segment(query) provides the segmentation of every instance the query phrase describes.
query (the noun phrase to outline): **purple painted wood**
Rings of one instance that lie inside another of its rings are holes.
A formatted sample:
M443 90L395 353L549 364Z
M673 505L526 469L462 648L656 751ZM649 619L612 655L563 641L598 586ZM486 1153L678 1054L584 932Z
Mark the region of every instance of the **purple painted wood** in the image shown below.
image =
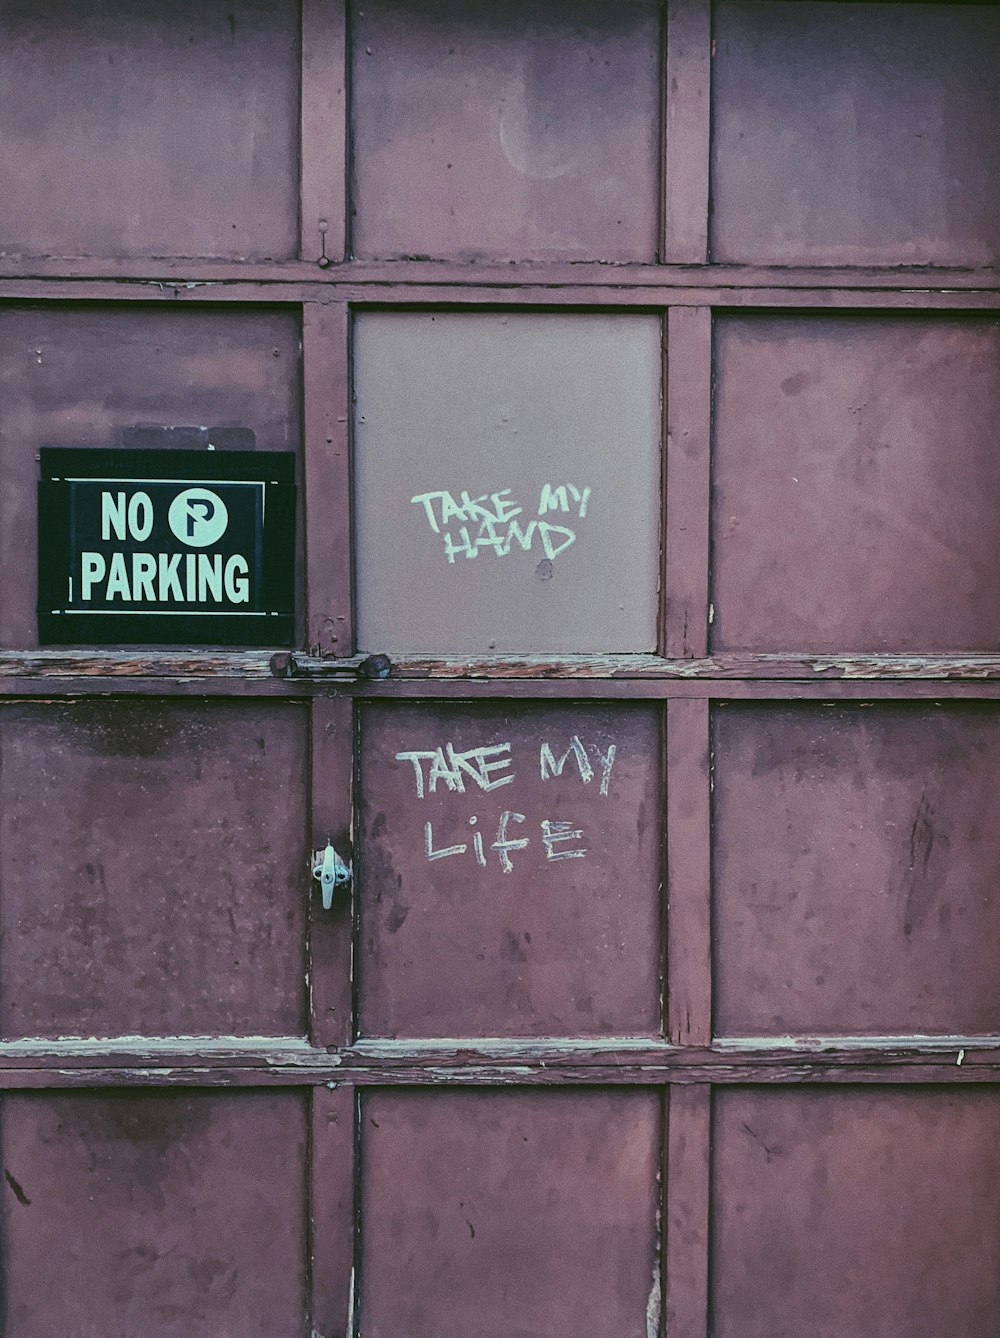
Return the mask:
M309 1239L312 1338L352 1338L351 1313L353 1302L355 1246L355 1138L356 1090L350 1086L335 1087L332 1082L313 1088L311 1096Z
M361 1106L362 1202L360 1333L373 1338L507 1338L517 1333L559 1338L645 1338L656 1333L659 1302L657 1183L662 1141L661 1101L658 1092L579 1090L564 1092L396 1092L367 1095Z
M308 743L306 708L293 703L89 702L2 706L0 720L0 1024L4 1036L227 1034L303 1035L305 1031L305 922L308 886L304 781Z
M661 710L655 706L553 704L543 708L402 704L366 705L361 718L360 815L358 851L360 1031L371 1036L610 1035L661 1033L663 952L661 918L663 776ZM449 746L465 760L452 763Z
M867 705L735 706L715 707L713 839L716 1027L721 1034L976 1034L996 1031L1000 1006L996 964L1000 949L1000 908L993 894L1000 872L998 760L1000 756L1000 714L992 703Z
M657 248L660 54L658 6L651 0L575 0L569 12L555 10L543 0L508 0L501 10L486 0L366 0L352 5L353 253L361 257L536 258L652 260Z
M997 15L989 5L670 0L467 3L312 0L266 11L259 3L17 3L3 11L0 173L18 171L0 240L1 298L35 301L0 314L0 690L43 700L0 707L0 1020L43 1037L0 1043L6 1195L0 1224L11 1338L269 1334L364 1338L671 1337L911 1338L996 1331L995 1039L922 1033L994 1029L993 706L999 691L991 423L997 411L995 79ZM242 425L266 448L304 445L301 656L266 657L33 651L33 456L42 441L103 444L136 423ZM602 474L604 543L583 580L562 557L512 594L477 562L432 572L397 525L430 464L460 490L501 464L539 488L578 460ZM522 769L496 792L421 771L397 752L504 742ZM329 836L349 855L353 804L361 815L356 894L322 913L306 855ZM388 593L382 623L361 623L368 650L420 649L383 682L357 676L351 583L366 618L374 574ZM540 746L554 727L553 761L579 736L591 782L571 747L561 777L541 779ZM706 266L709 156L715 165L713 244L735 264ZM596 838L582 859L548 860L568 830ZM593 743L619 748L603 798ZM714 844L708 752L710 702L716 718ZM354 712L361 720L360 794L353 795ZM713 988L719 1031L764 1033L710 1044ZM897 273L922 259L979 268ZM353 154L354 262L344 186ZM55 1030L146 1037L58 1041ZM505 648L563 655L490 660ZM662 406L663 304L670 356ZM823 1027L869 1033L821 1043Z
M315 699L310 707L311 735L309 774L310 804L310 863L330 842L342 859L350 865L353 859L355 705L349 698L326 696ZM314 1046L344 1046L353 1039L353 939L357 900L355 884L335 890L332 908L324 909L319 881L310 878L309 903L309 970L310 1038Z
M346 246L347 207L347 0L301 0L301 99L300 238L299 253L302 259L319 263L321 268L344 261Z
M300 1092L169 1093L100 1092L6 1095L2 1107L5 1330L18 1338L49 1338L58 1332L88 1338L262 1338L303 1333L307 1318L304 1213L307 1135L304 1098Z
M306 534L306 643L315 655L349 656L355 646L352 567L352 515L350 421L352 388L349 368L351 315L345 302L328 304L308 303L303 308L302 353L305 445L304 454L303 512Z
M795 264L996 264L1000 256L1000 225L995 205L1000 176L1000 145L988 129L1000 120L1000 12L991 4L829 2L825 0L717 0L714 6L712 255L719 260Z
M709 1238L711 1150L711 1087L705 1083L686 1087L673 1085L669 1095L665 1209L666 1237L664 1290L665 1294L665 1332L672 1338L707 1338L709 1319Z
M712 1030L711 817L709 725L709 703L704 700L672 700L667 707L667 800L666 823L667 853L666 921L667 929L667 1036L677 1045L704 1045L710 1042Z
M982 1338L997 1331L1000 1318L1000 1104L995 1090L757 1090L748 1087L717 1094L714 1111L712 1333L719 1338L917 1338L937 1338L943 1331L958 1338Z
M708 307L670 308L667 323L666 444L666 500L664 530L664 612L661 647L666 656L674 658L696 658L706 654L709 642L709 515L713 380L712 339L712 312Z
M138 425L198 425L247 428L254 434L246 448L299 450L301 435L300 390L300 323L293 313L274 310L165 310L143 305L136 307L6 306L0 314L0 365L3 369L4 409L0 422L0 448L4 461L3 487L0 491L0 645L23 647L35 646L35 575L37 450L42 445L105 446L119 443L123 431ZM300 562L296 588L302 589Z
M299 40L297 6L269 4L267 0L148 0L139 8L125 0L56 0L41 10L29 0L12 0L0 16L0 191L5 201L0 232L0 249L9 253L114 256L201 256L283 258L297 253Z
M668 263L700 263L708 260L710 134L711 36L712 14L711 0L671 0L666 9L665 111L664 142L664 215L662 257Z
M1000 644L1000 584L996 577L1000 514L994 503L996 463L992 424L1000 413L1000 325L995 317L873 316L732 316L717 320L712 537L715 651L784 650L815 653L995 651Z

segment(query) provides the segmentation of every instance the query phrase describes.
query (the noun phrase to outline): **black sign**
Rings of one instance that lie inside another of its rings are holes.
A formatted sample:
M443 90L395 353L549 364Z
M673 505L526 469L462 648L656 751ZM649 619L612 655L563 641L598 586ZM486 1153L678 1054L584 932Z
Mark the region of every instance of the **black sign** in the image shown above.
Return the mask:
M39 635L40 643L289 645L293 637L294 587L294 454L289 452L42 448L38 511Z

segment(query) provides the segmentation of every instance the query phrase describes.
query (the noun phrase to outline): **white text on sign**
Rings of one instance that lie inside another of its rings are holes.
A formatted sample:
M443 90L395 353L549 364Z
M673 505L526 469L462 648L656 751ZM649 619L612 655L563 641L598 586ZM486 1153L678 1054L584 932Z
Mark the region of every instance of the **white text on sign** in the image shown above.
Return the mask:
M129 603L246 604L250 598L249 561L240 554L177 553L132 551L107 554L94 550L83 550L80 555L80 595L82 602ZM230 522L227 508L221 496L205 487L189 487L173 498L166 520L173 535L190 548L204 548L221 540ZM102 542L147 542L154 528L154 504L148 492L140 490L130 493L106 490L100 496L100 532Z

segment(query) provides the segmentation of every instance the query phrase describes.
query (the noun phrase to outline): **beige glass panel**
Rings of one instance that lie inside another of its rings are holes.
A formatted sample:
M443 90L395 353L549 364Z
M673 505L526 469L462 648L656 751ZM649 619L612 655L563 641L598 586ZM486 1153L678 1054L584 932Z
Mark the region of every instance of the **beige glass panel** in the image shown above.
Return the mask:
M359 648L368 651L444 654L643 652L655 649L659 558L661 375L661 326L659 316L629 315L373 312L360 315L355 330L355 509Z

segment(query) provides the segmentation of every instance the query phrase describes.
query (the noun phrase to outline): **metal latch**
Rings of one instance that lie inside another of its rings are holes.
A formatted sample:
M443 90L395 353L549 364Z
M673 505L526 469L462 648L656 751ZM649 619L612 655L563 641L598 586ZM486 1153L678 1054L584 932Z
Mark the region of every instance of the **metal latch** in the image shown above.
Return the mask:
M334 849L332 845L328 842L324 850L313 852L312 876L321 883L323 909L328 910L332 907L334 888L347 886L351 882L352 874L350 866L344 862Z

